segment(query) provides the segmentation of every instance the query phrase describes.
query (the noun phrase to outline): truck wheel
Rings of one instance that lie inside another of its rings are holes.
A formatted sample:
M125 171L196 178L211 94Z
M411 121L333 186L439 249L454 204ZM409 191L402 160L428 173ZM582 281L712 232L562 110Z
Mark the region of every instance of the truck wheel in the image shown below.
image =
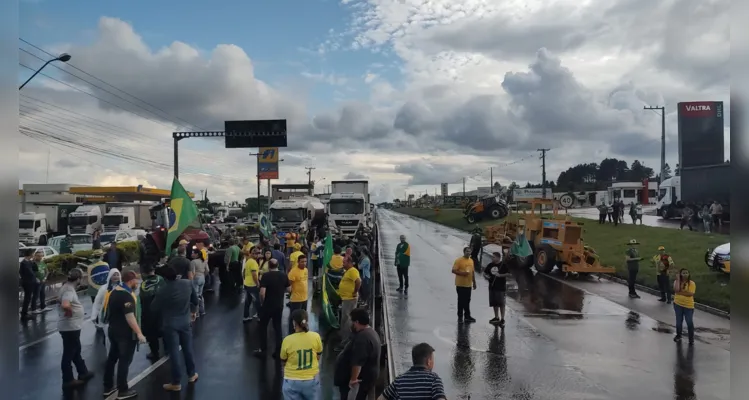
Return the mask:
M669 209L666 207L662 207L660 210L659 215L660 213L661 218L666 220L670 218L670 216Z
M47 244L47 237L43 235L43 236L40 237L39 240L38 244L41 246L46 246Z
M538 272L545 273L550 273L554 268L556 264L556 257L557 253L550 245L546 244L542 244L535 253L535 267Z

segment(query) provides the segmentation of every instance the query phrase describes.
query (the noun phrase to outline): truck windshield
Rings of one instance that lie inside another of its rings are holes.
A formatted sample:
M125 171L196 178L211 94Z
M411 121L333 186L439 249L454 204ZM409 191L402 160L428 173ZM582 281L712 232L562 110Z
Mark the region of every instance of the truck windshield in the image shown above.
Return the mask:
M364 211L364 204L362 200L350 199L352 200L331 200L329 203L329 209L330 214L362 214Z
M667 192L667 188L660 188L659 191L658 200L661 200L666 196Z
M34 221L32 220L19 220L19 229L33 229L34 225Z
M93 223L96 222L97 217L95 216L72 216L70 217L69 218L69 225L74 226L85 226Z
M105 226L116 226L122 224L124 219L124 216L120 215L105 215L102 219L102 224Z
M302 222L304 219L304 209L271 209L270 214L271 222Z

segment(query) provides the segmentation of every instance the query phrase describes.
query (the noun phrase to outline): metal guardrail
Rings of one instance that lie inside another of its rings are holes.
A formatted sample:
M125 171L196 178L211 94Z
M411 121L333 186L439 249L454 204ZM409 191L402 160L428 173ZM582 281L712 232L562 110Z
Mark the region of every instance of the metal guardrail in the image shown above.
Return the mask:
M380 278L380 291L382 300L383 320L383 330L385 338L387 359L388 376L389 380L388 384L395 379L395 366L393 352L393 348L390 335L390 327L387 292L387 280L386 275L381 268L378 270ZM377 235L378 266L382 266L383 264L382 248L380 244L380 238L379 225L376 225L377 229Z

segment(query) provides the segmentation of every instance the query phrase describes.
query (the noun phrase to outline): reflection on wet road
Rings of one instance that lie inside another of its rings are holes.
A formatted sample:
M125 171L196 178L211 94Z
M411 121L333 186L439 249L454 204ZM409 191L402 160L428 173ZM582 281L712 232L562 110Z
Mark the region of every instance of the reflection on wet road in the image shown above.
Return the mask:
M161 386L170 380L170 360L162 359L154 364L146 359L147 346L140 346L130 367L129 380L138 382L133 386L139 393L138 399L280 399L281 377L281 364L271 359L263 360L254 357L252 353L258 346L257 322L243 325L241 296L218 296L219 292L206 294L207 315L196 322L193 330L195 359L200 379L195 385L188 385L184 377L182 393L171 394L164 391ZM76 399L101 399L103 390L102 375L107 351L103 341L103 334L97 334L92 322L87 323L82 331L83 357L89 369L98 374L73 396L72 392L62 397L60 363L62 349L60 336L56 331L56 310L37 317L21 328L19 334L19 385L22 399L32 400L65 398ZM328 372L334 359L330 346L324 346L326 351L321 360L324 398L329 398L332 391ZM311 329L318 326L314 308L311 314ZM90 310L90 301L81 296L88 313ZM284 321L283 329L286 333L287 325ZM284 316L285 322L288 312L287 307Z
M729 350L700 341L690 352L674 344L670 332L658 331L663 324L603 298L542 275L533 276L528 285L510 284L507 325L503 332L487 322L494 315L489 307L486 284L480 277L478 290L473 292L471 310L478 323L465 326L457 325L456 297L451 265L470 238L467 234L423 220L381 209L378 213L386 290L396 373L402 373L411 365L410 348L420 342L427 341L437 350L435 371L443 378L449 398L480 399L689 399L692 392L700 399L729 399ZM407 297L395 291L398 284L393 258L399 234L405 234L411 246L410 287Z

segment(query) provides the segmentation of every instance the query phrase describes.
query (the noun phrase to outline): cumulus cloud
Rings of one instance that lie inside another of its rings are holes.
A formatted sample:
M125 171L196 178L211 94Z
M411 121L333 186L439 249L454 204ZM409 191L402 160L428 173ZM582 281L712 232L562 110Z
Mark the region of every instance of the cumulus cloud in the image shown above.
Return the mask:
M563 0L550 4L543 1L471 2L403 0L365 0L340 3L353 14L348 31L333 31L317 50L324 53L355 49L376 51L382 66L343 72L350 77L361 76L370 97L346 98L342 90L335 95L339 102L309 107L305 95L258 77L252 57L235 44L218 44L208 52L177 41L157 50L149 46L131 25L116 18L102 18L92 43L51 44L55 50L76 53L71 63L106 82L97 81L62 63L60 67L88 81L60 73L62 81L95 95L97 99L53 81L38 79L22 93L22 125L49 135L21 142L21 159L32 160L20 180L33 183L45 180L46 150L37 143L53 134L62 139L49 143L56 180L102 182L149 182L167 188L171 180L171 132L178 130L222 130L224 120L286 118L289 125L289 147L281 150L281 182L306 183L303 166L315 166L316 179L370 179L373 194L382 199L401 197L404 187L459 182L468 175L467 187L487 184L491 166L496 180L525 182L540 180L535 149L552 147L547 164L550 179L575 162L595 162L608 156L643 159L650 166L657 164L661 117L642 106L666 104L668 161L676 159L675 105L679 101L728 100L728 33L726 0L688 0L583 2ZM224 149L221 140L188 140L180 142L180 176L192 191L207 187L214 195L227 200L248 197L256 191L255 160L244 151ZM297 75L338 86L350 82L341 75L310 72L305 66ZM36 67L40 61L21 53L23 62ZM384 67L403 73L394 79Z

